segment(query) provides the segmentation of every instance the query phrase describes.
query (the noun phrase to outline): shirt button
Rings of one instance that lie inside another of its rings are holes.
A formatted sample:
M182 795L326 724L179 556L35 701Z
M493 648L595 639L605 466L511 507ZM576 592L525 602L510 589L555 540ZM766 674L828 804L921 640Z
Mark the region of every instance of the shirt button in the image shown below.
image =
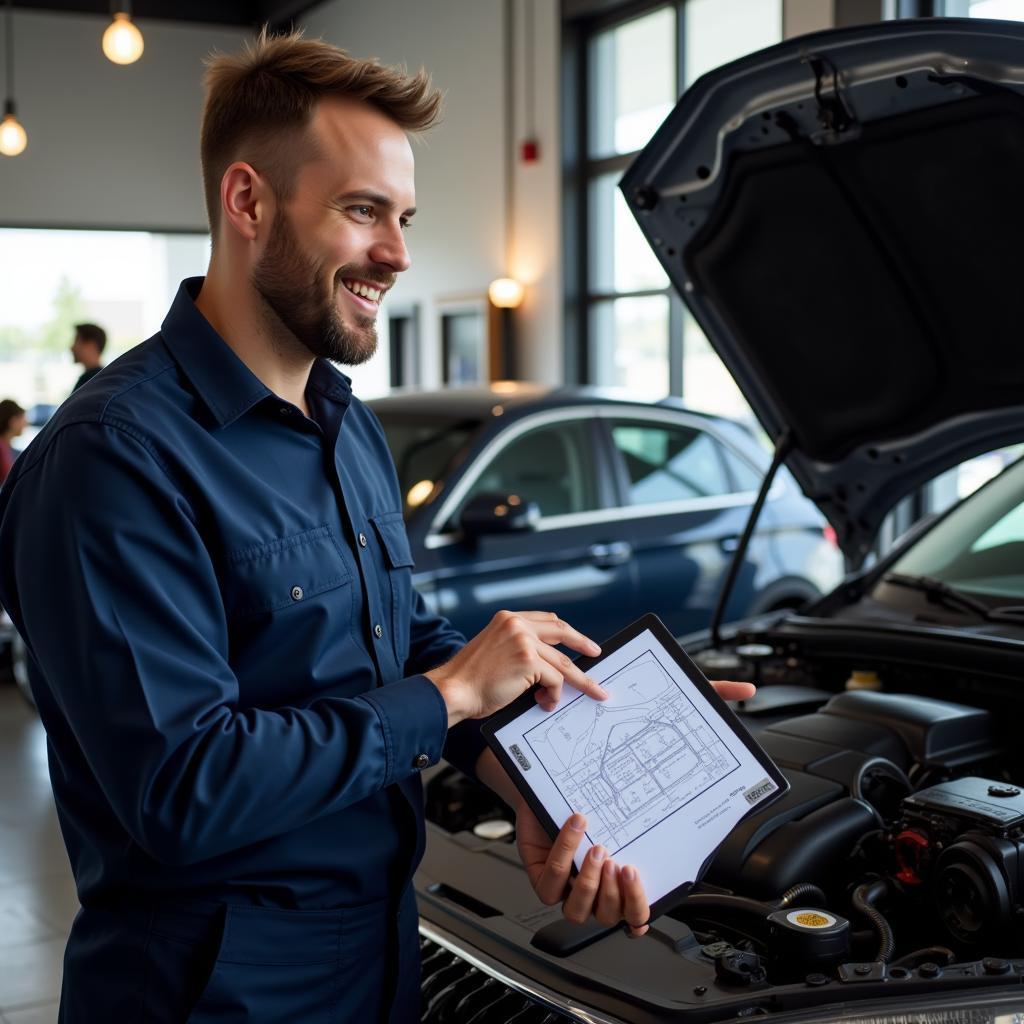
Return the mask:
M361 547L367 547L367 539L364 533L360 532L358 535L358 541Z
M290 593L293 600L298 601L302 599L304 595L303 589L299 586L295 586L291 589Z
M383 637L383 630L381 624L376 624L374 627L374 633L377 638L380 639Z
M413 768L417 770L421 770L427 767L430 763L430 757L425 753L421 753L415 757L412 764Z

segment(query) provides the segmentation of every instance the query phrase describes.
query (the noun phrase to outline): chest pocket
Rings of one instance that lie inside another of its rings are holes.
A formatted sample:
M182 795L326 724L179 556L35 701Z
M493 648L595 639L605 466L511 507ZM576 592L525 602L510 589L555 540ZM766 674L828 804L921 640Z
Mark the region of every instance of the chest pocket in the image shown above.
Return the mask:
M306 600L350 583L351 575L330 528L324 525L306 531L234 551L230 554L227 578L224 583L225 602L230 618L244 618L269 613L293 606L301 606Z
M403 518L401 512L389 512L370 517L382 547L387 568L388 583L391 593L391 630L396 658L401 668L409 654L410 619L412 608L412 568L414 564Z

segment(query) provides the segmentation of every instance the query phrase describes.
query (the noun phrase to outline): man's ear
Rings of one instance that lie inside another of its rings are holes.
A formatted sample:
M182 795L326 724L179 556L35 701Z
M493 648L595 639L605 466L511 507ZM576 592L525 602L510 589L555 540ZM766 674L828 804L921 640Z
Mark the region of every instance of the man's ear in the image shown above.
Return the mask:
M272 192L267 181L249 163L235 162L228 167L222 177L220 193L222 213L226 227L248 241L255 241L261 228L268 224L272 203Z

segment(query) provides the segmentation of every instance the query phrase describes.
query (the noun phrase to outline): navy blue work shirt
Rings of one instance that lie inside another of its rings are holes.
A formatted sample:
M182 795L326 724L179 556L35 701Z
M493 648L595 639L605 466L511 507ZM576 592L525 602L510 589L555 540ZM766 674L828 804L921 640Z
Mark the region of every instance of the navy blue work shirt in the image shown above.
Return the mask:
M114 362L66 402L19 460L0 494L0 597L28 646L31 683L47 733L50 771L60 823L83 905L107 897L181 895L300 909L347 906L398 896L421 856L424 836L420 771L444 755L470 772L484 745L473 722L446 733L446 706L423 673L450 658L465 641L445 620L429 612L411 585L411 559L394 467L379 422L352 394L349 379L321 359L314 363L305 394L311 417L267 390L193 305L203 279L184 281L160 332Z

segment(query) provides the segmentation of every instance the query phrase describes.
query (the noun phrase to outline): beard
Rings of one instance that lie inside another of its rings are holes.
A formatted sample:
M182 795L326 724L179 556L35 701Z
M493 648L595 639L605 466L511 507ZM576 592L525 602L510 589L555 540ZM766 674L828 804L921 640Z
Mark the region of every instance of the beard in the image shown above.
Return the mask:
M378 340L375 317L356 312L352 326L343 321L337 307L338 290L344 288L343 279L357 278L389 287L391 280L381 282L379 274L347 264L334 275L330 297L323 297L322 266L303 252L291 224L282 211L277 210L267 248L253 270L251 280L254 288L285 328L313 355L351 366L367 362L376 351Z

